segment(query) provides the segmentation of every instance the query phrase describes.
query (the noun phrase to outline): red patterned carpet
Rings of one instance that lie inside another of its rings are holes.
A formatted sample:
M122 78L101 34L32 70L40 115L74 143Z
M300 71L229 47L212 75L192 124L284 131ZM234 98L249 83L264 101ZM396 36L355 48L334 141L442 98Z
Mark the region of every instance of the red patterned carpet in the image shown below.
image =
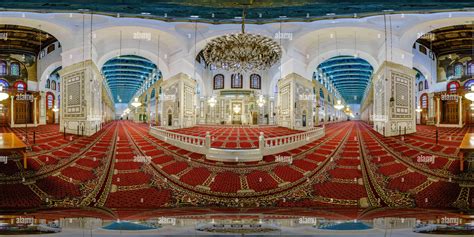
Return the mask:
M211 147L217 148L238 149L249 149L258 147L258 139L262 131L265 138L284 136L299 133L302 131L288 129L288 128L273 126L256 127L216 126L197 126L189 128L169 130L177 133L201 137L205 137L207 132L210 132L211 138Z
M123 121L117 121L107 125L92 137L68 137L64 139L56 126L46 126L37 128L41 135L37 134L37 144L33 145L33 151L28 154L28 169L24 170L19 162L0 163L0 209L13 212L41 208L72 208L83 207L104 209L111 215L136 215L136 210L185 207L209 208L220 207L276 210L290 208L343 208L350 210L370 207L429 208L454 208L473 198L474 192L468 186L473 184L473 180L464 180L459 174L459 163L454 152L450 153L445 149L453 147L450 143L468 129L447 132L440 138L444 148L437 152L414 144L418 142L435 146L425 133L430 133L430 128L422 128L417 134L401 137L384 138L363 122L344 122L327 125L325 136L307 145L279 154L265 157L262 162L242 163L227 163L208 161L203 156L173 146L151 136L146 125ZM420 155L436 155L433 163L422 163L416 158ZM233 131L250 137L254 129L240 128L226 128ZM292 163L276 162L276 155L292 157ZM285 133L284 129L275 129L274 135ZM463 187L458 186L460 182L467 184ZM467 202L467 206L473 207L473 203Z

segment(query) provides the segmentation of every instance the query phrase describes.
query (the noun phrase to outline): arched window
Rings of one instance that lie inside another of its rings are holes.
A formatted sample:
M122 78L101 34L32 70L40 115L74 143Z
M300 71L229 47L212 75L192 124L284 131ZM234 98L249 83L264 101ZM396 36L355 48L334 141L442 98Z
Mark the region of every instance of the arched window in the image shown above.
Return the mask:
M52 93L48 92L46 96L47 102L47 109L52 109L54 105L54 95Z
M467 75L472 76L474 75L474 60L470 61L467 65Z
M20 92L25 91L26 91L27 87L25 82L21 81L17 81L13 86L16 90Z
M428 80L426 80L424 81L425 87L425 89L429 89Z
M56 90L56 81L52 81L51 84L51 88L52 90Z
M457 78L461 77L463 74L463 65L460 63L459 63L455 65L454 70L454 76Z
M0 79L0 85L2 85L3 89L10 87L9 86L9 84L6 80Z
M253 89L261 89L261 76L257 74L253 74L251 75L250 76L250 88Z
M154 99L156 95L155 88L153 88L150 96L150 99Z
M60 92L60 82L58 82L57 85L57 91Z
M428 108L428 96L425 92L420 98L420 100L421 108L426 109Z
M10 74L14 76L19 76L20 74L20 67L18 63L11 63L10 68Z
M456 81L451 81L453 82L449 82L447 85L447 89L448 93L456 93L458 89L460 86L458 82Z
M0 75L6 75L7 73L7 65L5 61L0 61Z
M243 75L239 73L235 73L237 74L232 74L231 77L231 88L242 88L243 86Z
M469 90L472 88L470 87L474 85L474 79L472 79L467 81L464 83L464 86L465 90Z
M46 82L45 88L50 88L50 81L48 78Z
M222 74L217 74L216 76L215 74L213 81L214 89L224 89L224 75Z
M418 90L421 91L423 90L423 86L424 86L422 81L421 80L418 84Z

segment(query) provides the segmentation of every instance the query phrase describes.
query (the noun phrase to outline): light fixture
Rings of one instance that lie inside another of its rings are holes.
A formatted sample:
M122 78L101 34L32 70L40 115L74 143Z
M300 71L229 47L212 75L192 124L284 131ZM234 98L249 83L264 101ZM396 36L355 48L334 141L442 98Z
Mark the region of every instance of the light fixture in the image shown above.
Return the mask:
M130 104L136 108L142 105L142 103L138 101L138 99L139 98L135 97L134 100L135 101Z
M259 107L263 107L264 106L266 101L265 100L263 95L260 95L257 101L257 103Z
M235 104L233 107L233 111L235 114L239 114L241 110L241 106L239 104Z
M57 108L57 104L56 106L55 104L52 110L53 112L57 112L60 110Z
M474 101L474 85L471 85L470 90L469 92L465 94L465 98L469 100Z
M419 113L423 111L422 110L420 106L418 104L417 109L414 110Z
M240 33L224 35L211 40L197 56L196 60L201 63L204 63L207 68L218 68L235 72L267 70L281 59L282 50L279 44L267 36L245 33L245 8L242 15L242 32Z
M337 100L337 104L333 107L336 108L338 110L340 110L344 108L344 104L343 106L341 100Z
M3 87L2 83L1 85L0 83L0 101L2 101L8 98L9 97L8 93L4 92Z
M217 101L215 97L211 97L208 101L209 106L212 108L216 105Z

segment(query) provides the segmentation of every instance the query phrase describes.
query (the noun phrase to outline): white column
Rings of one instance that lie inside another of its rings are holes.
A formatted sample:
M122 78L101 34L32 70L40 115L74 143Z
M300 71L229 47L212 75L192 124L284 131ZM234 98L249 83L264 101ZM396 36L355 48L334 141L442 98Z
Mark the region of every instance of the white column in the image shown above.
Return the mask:
M11 98L10 115L10 119L11 119L10 123L10 127L13 127L14 123L14 97L13 95L9 98Z
M437 96L436 101L437 112L436 115L436 125L439 126L440 122L440 112L441 114L440 107L440 98L438 97Z
M33 112L34 120L33 118L35 128L37 124L37 99L35 96L33 103L34 101L34 107L33 105L34 109Z
M462 127L463 123L462 116L463 112L462 114L462 96L458 96L458 100L459 112L459 126Z

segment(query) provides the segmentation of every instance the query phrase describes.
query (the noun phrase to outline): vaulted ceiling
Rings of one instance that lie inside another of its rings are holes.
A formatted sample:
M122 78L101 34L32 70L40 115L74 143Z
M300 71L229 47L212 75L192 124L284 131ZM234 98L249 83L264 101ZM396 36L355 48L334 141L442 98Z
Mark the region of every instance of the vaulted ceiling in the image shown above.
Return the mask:
M317 69L323 73L333 84L337 90L348 104L360 104L364 92L370 81L371 75L372 77L373 68L366 60L352 56L336 56L325 61L319 65Z
M0 25L0 53L13 53L28 54L37 55L41 49L58 40L51 35L41 30L23 26L13 25Z
M428 0L419 1L405 0L392 1L388 0L343 0L339 1L327 0L320 0L316 1L306 0L203 0L164 0L160 1L146 0L123 0L119 1L113 0L29 0L23 1L1 0L0 7L7 9L26 9L34 11L67 11L80 12L87 8L98 13L119 14L132 16L161 18L170 21L187 21L191 15L200 16L200 21L221 22L231 22L241 15L242 8L248 8L247 17L249 21L262 22L276 21L281 16L285 16L290 20L312 20L316 18L353 17L355 13L360 16L374 14L379 14L386 10L410 12L423 12L460 9L473 7L472 0L456 0L450 1Z
M459 25L446 27L434 30L423 36L416 41L422 44L429 49L433 50L437 56L447 55L452 53L465 54L474 54L474 24L468 24L464 25Z
M158 67L155 64L149 60L139 56L130 55L126 55L111 59L105 63L102 68L102 72L113 95L115 103L128 103L136 92Z

